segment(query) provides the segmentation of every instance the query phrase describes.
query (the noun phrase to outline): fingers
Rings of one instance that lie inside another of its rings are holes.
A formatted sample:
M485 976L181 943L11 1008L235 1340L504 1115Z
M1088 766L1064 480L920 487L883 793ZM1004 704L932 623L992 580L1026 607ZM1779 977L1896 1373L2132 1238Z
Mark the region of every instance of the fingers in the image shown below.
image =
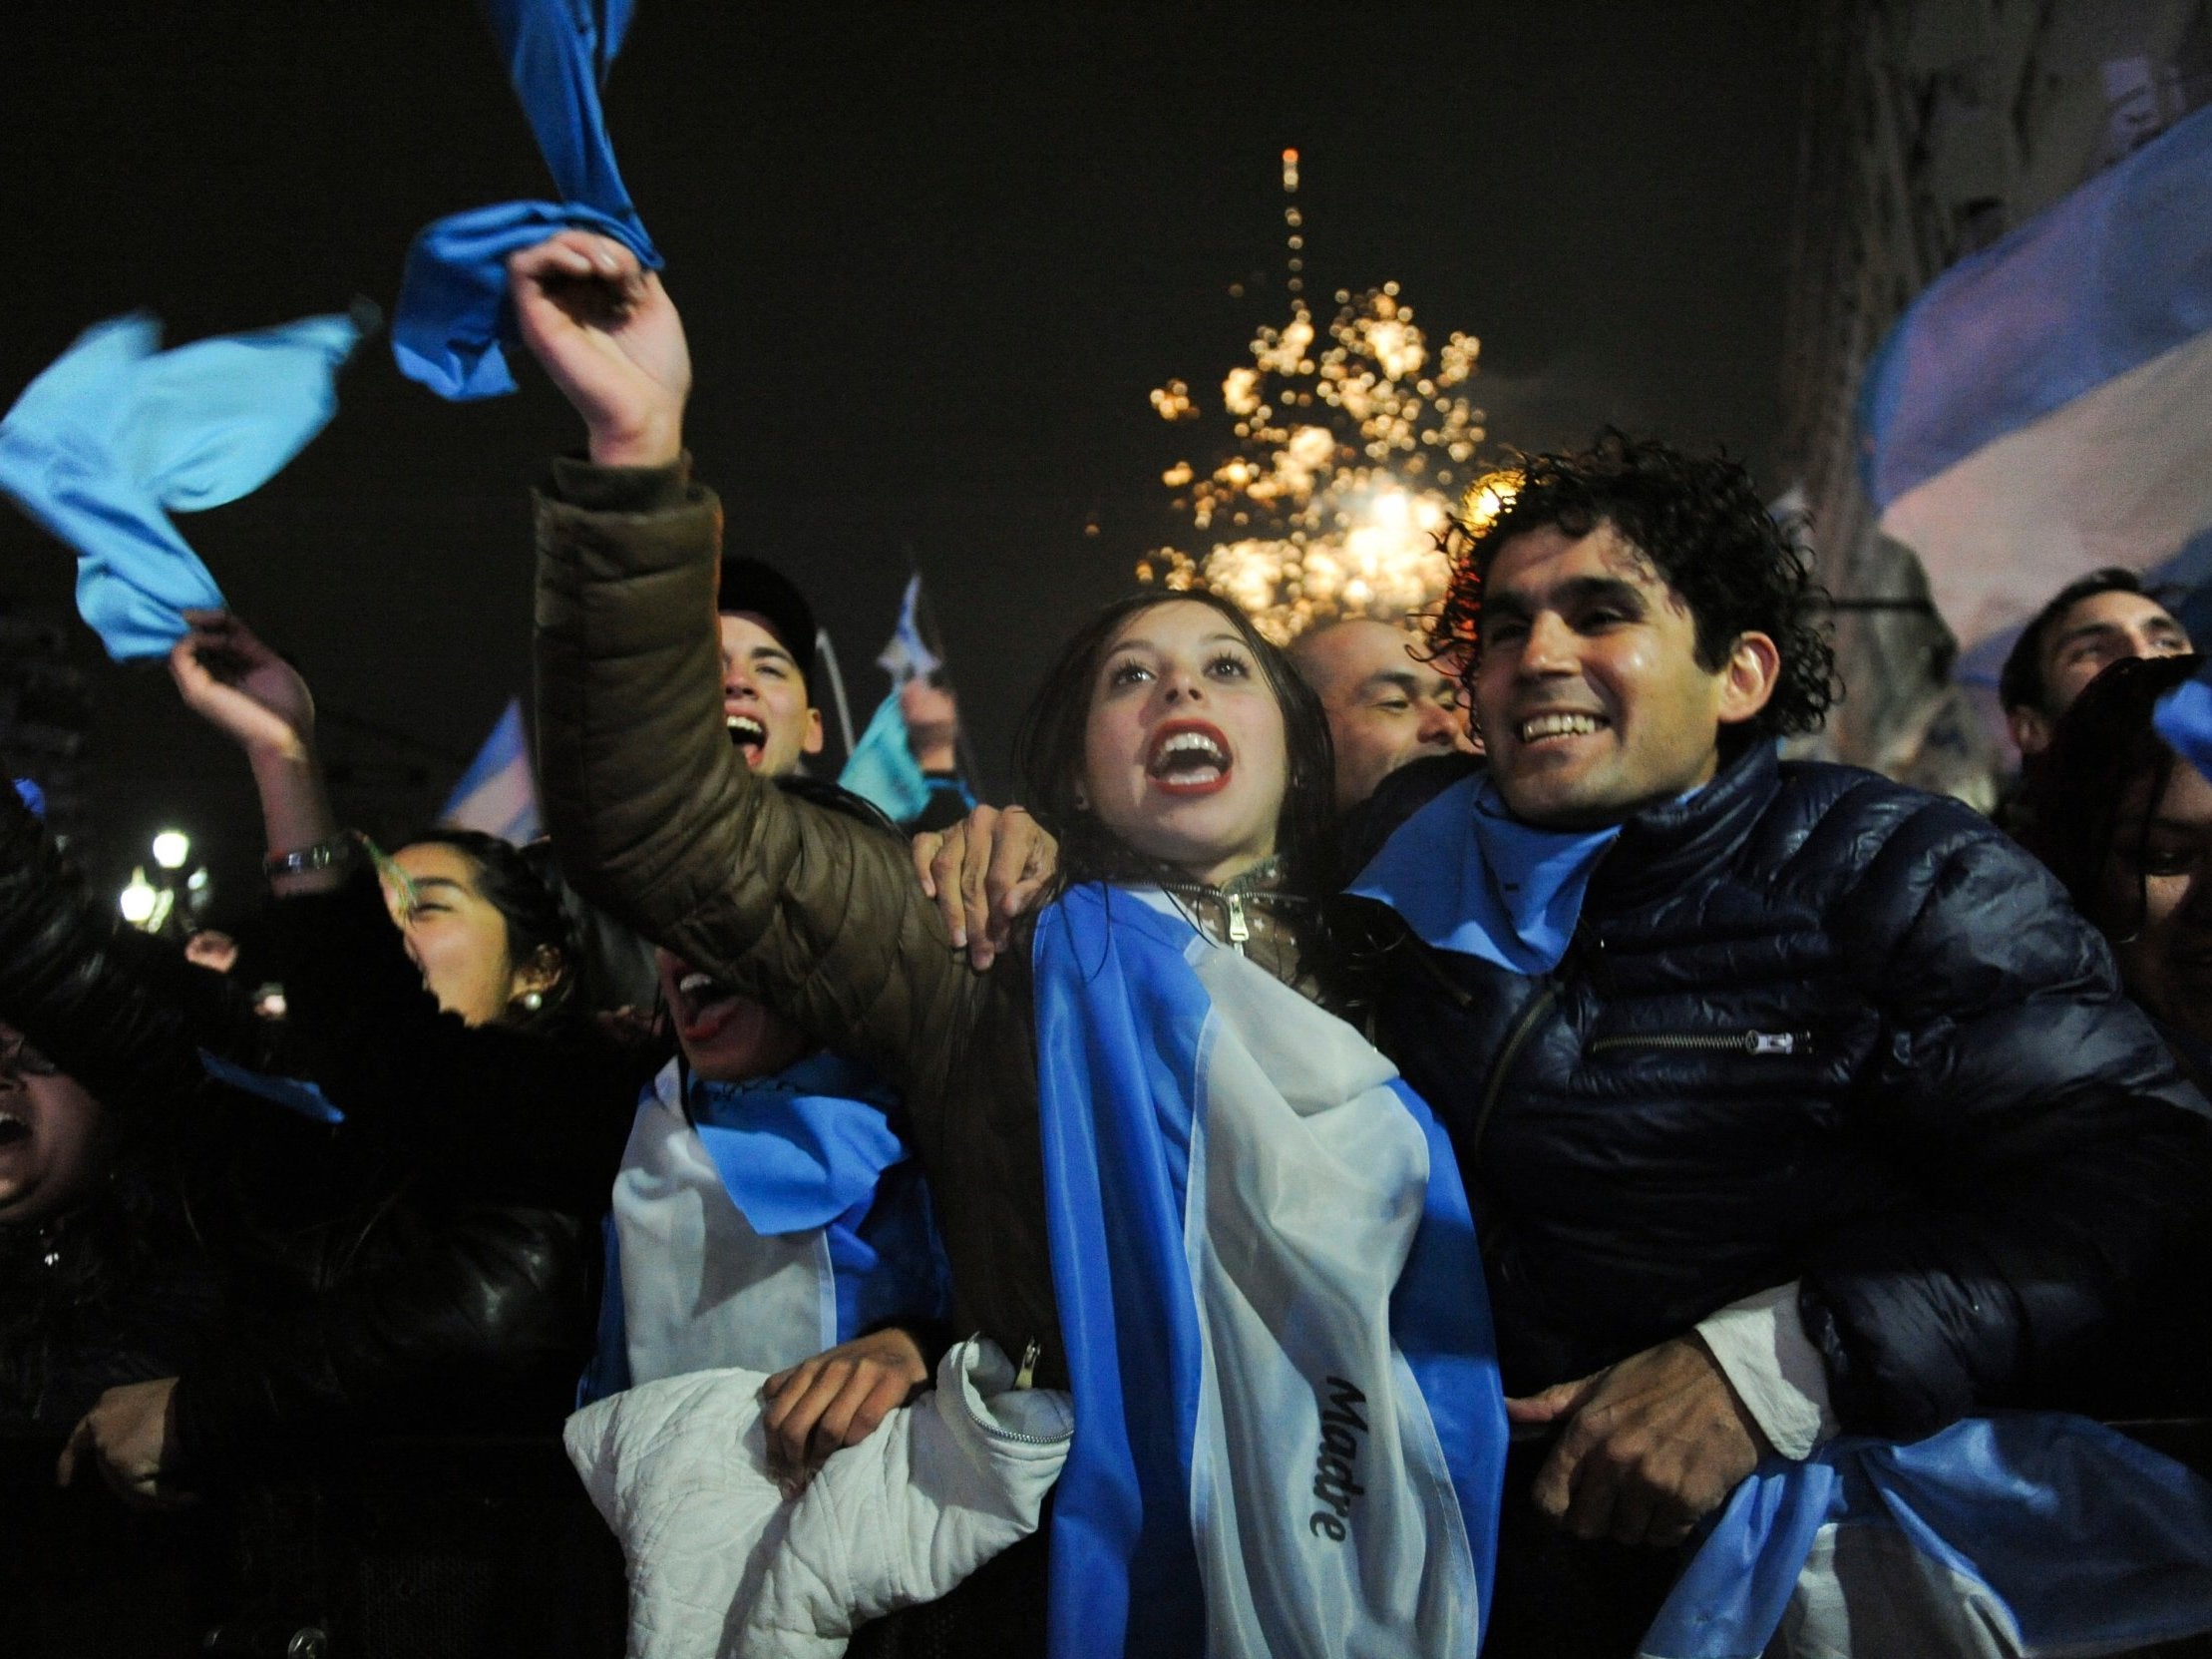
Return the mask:
M913 1386L904 1378L882 1368L861 1367L825 1413L815 1430L810 1451L810 1461L817 1463L839 1449L856 1445L869 1438L891 1412L905 1403Z
M980 821L983 808L970 817L978 831L965 840L957 882L962 921L959 936L966 941L970 963L977 971L987 970L996 955L991 935L991 909L987 881L996 834L986 832ZM995 827L999 815L993 814L991 827Z
M855 1366L850 1359L815 1359L793 1370L762 1418L772 1471L785 1478L797 1477L807 1467L809 1444L823 1416L840 1396Z
M56 1473L57 1485L66 1487L73 1484L81 1457L87 1454L97 1454L97 1439L89 1412L75 1427L58 1459Z
M910 851L919 881L925 896L933 900L939 895L934 870L934 862L947 837L940 831L922 831L916 834L910 843Z
M512 284L533 283L542 286L552 281L597 281L625 287L638 282L642 272L635 254L617 239L570 227L509 257L507 268Z
M1504 1402L1509 1423L1539 1425L1553 1423L1574 1415L1596 1391L1606 1374L1602 1372L1581 1379L1553 1386L1532 1397L1509 1398Z
M1021 807L1012 806L999 815L999 827L984 881L987 912L987 935L992 951L1002 950L1010 939L1012 924L1052 872L1053 862L1040 856L1040 843L1051 843L1051 839Z

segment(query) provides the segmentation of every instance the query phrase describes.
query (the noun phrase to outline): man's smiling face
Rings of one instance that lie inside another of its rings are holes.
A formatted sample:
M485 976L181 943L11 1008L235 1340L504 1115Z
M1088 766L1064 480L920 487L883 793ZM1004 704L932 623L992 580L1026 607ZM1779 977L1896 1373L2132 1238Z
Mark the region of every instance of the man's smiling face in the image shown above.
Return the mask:
M1619 823L1643 807L1678 796L1710 780L1717 768L1720 727L1755 715L1773 689L1774 646L1764 634L1746 633L1718 669L1699 662L1694 618L1647 557L1603 521L1582 537L1552 525L1516 535L1500 549L1483 586L1479 660L1471 686L1493 778L1514 816L1550 828L1593 828Z
M824 746L824 729L819 711L809 706L809 691L794 658L762 617L752 613L728 612L718 615L724 716L733 742L754 771L773 778L793 774L802 755L818 753Z

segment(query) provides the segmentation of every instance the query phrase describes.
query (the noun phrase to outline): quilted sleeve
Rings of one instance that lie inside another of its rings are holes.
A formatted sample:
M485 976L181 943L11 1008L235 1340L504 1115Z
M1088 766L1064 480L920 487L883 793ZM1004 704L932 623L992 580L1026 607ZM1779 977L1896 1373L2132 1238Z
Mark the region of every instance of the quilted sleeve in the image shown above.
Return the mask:
M1807 1331L1822 1346L1845 1427L1913 1438L2016 1394L2041 1373L2073 1361L2200 1226L2212 1180L2212 1129L2202 1097L2182 1079L2149 1020L2122 996L2109 949L2034 860L1963 807L1932 802L1891 834L1845 909L1856 971L1883 1019L1883 1046L1859 1092L1856 1126L1909 1178L1913 1200L1857 1220L1817 1242L1800 1292Z

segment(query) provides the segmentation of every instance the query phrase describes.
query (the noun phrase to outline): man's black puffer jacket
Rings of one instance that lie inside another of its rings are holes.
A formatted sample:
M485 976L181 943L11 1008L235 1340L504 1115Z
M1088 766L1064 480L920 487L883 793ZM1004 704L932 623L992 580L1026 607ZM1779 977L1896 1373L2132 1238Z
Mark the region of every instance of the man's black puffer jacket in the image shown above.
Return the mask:
M2145 1018L2121 996L2110 952L2035 861L1970 809L1844 766L1778 763L1767 744L1752 744L1691 799L1638 814L1603 858L1566 960L1539 979L1420 944L1379 904L1339 900L1339 927L1383 1044L1449 1125L1476 1205L1509 1394L1582 1376L1667 1338L1741 1296L1794 1280L1846 1428L1915 1437L1982 1406L2023 1398L2037 1375L2075 1356L2188 1232L2212 1191L2212 1125ZM1367 849L1472 763L1423 762L1388 781L1352 834Z

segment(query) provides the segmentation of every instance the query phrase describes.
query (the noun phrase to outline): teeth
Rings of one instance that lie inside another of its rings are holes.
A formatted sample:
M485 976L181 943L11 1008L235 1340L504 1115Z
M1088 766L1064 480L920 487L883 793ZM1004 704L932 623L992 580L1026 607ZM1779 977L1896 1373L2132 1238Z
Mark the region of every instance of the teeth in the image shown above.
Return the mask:
M1594 733L1599 727L1600 721L1590 714L1562 713L1542 716L1522 722L1519 731L1520 739L1525 742L1556 735L1580 735Z
M703 973L694 972L686 975L679 981L678 991L688 998L715 989L715 982L708 976Z
M727 716L726 727L738 741L765 742L765 727L757 720L741 715Z
M1156 763L1181 754L1195 754L1219 767L1227 764L1226 756L1218 743L1204 734L1196 731L1185 731L1172 734L1162 742L1156 754Z

